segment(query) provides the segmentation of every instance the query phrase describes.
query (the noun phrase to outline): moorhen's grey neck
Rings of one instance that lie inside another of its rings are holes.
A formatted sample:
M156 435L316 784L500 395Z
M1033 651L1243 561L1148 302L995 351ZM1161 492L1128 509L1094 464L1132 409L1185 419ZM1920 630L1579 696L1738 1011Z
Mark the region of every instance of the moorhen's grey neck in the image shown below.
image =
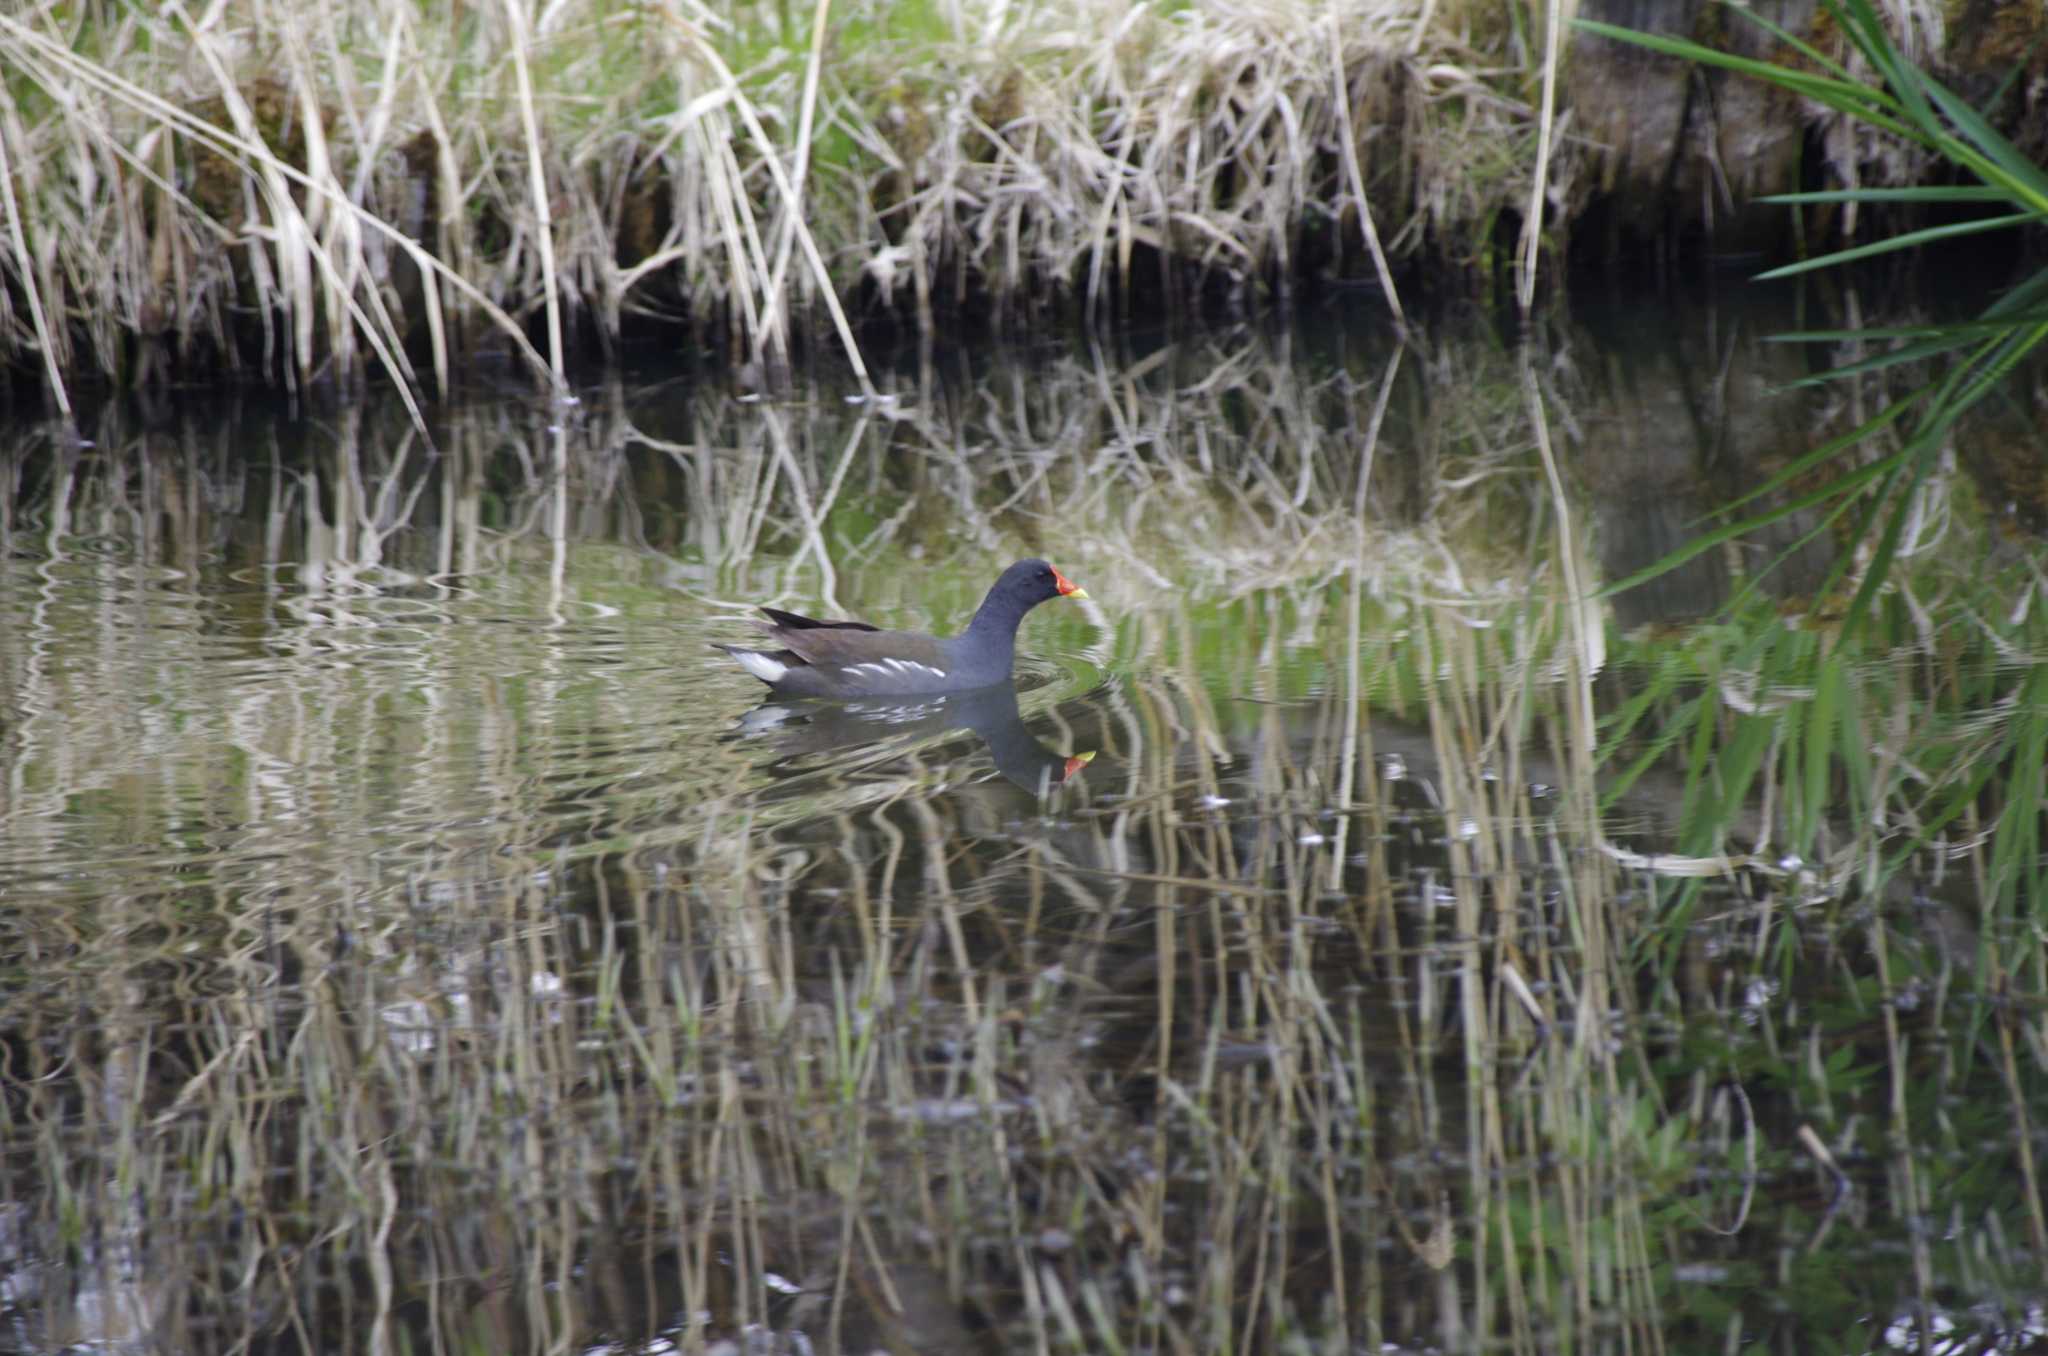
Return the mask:
M1027 559L1013 564L996 580L965 631L950 639L903 631L885 631L859 621L829 622L764 607L768 621L757 623L781 648L772 650L716 645L781 696L837 698L904 697L968 691L1010 679L1017 629L1028 610L1054 597L1086 597L1085 593L1045 560Z
M972 669L981 686L1010 679L1013 667L1016 635L1026 613L1049 597L1085 595L1079 588L1058 588L1065 579L1053 570L1055 592L1048 596L1043 590L1044 581L1034 567L1053 568L1041 561L1026 560L1009 567L992 586L957 642L956 651L964 669Z

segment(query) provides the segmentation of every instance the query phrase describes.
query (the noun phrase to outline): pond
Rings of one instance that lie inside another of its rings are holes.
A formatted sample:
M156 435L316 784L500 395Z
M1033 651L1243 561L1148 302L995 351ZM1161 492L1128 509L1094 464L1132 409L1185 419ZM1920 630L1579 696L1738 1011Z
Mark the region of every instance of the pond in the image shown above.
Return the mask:
M2039 419L2013 403L1972 423L1916 496L1894 577L1858 631L1840 628L1862 547L1798 487L1785 515L1612 593L1880 396L1869 386L1795 387L1818 359L1766 337L1793 324L1778 297L1731 296L1554 321L1520 345L1456 320L1403 341L1332 312L1301 327L899 355L868 394L828 371L773 389L629 368L556 405L485 389L414 420L384 397L318 413L207 399L0 435L0 1349L227 1352L1980 1350L2048 1341L2048 1001L2040 836L2048 688L2038 504ZM760 607L953 632L1005 563L1044 556L1087 590L1028 615L1012 685L914 701L781 702L725 655Z

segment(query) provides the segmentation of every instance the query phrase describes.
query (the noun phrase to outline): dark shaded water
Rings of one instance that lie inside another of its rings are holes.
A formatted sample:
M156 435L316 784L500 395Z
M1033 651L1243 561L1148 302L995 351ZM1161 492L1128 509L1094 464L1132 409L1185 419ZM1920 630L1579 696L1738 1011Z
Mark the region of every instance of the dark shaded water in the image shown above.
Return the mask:
M775 400L657 380L592 386L572 408L483 400L434 413L429 440L384 402L306 421L235 405L145 425L108 411L79 448L23 425L0 452L0 1172L0 1349L169 1351L1655 1349L1985 1348L2048 1334L2039 1183L2048 1073L2038 901L2005 888L2038 779L2039 552L1984 471L1931 484L1894 625L1834 668L1810 668L1839 542L1806 514L1609 600L1591 595L1681 543L1715 505L1810 444L1842 414L1838 395L1783 394L1802 352L1760 342L1771 318L1724 306L1609 335L1563 328L1519 354L1478 333L1408 347L1340 327L901 367L884 402L851 401L827 380ZM1031 614L1015 689L916 703L780 704L713 650L757 603L916 628L958 627L1003 562L1047 554L1091 593ZM1761 559L1790 550L1755 607L1712 621ZM2000 419L1974 429L1966 466L2037 432ZM1975 763L1966 815L1941 820L1944 769Z

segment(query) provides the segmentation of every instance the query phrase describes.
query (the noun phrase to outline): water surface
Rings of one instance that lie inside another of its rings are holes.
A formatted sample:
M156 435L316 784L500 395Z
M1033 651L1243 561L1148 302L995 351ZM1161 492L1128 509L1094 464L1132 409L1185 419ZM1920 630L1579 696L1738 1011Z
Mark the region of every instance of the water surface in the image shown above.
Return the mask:
M1595 592L1683 542L1719 503L1811 444L1839 407L1788 384L1806 358L1761 340L1772 318L1731 305L1511 348L1475 329L1411 343L1345 326L899 363L874 401L823 375L771 396L653 376L590 384L571 406L480 395L413 424L389 401L316 417L228 402L149 422L110 407L74 441L17 423L0 449L0 1136L0 1348L25 1351L1376 1350L1981 1347L2043 1338L2047 1256L2032 1165L2048 1147L2048 1046L2036 904L1985 890L2014 841L1992 822L2040 781L2021 713L2043 711L2024 602L2041 558L1980 477L1933 486L1959 569L1932 532L1900 599L1899 636L1794 682L1825 632L1837 540L1808 513L1612 598ZM715 650L759 603L916 629L958 628L1002 564L1045 554L1090 592L1030 615L1014 689L921 703L780 704ZM1931 829L1941 768L1976 757L1971 823ZM1725 613L1760 558L1785 555L1746 612Z

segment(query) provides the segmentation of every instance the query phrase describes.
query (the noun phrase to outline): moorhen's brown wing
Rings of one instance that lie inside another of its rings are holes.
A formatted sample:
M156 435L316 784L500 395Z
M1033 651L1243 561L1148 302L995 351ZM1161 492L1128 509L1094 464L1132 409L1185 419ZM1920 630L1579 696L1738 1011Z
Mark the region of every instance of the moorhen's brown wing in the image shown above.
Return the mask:
M798 629L773 624L765 628L820 679L832 681L845 696L896 696L953 690L985 684L989 679L961 672L951 650L958 644L915 632L829 627Z

